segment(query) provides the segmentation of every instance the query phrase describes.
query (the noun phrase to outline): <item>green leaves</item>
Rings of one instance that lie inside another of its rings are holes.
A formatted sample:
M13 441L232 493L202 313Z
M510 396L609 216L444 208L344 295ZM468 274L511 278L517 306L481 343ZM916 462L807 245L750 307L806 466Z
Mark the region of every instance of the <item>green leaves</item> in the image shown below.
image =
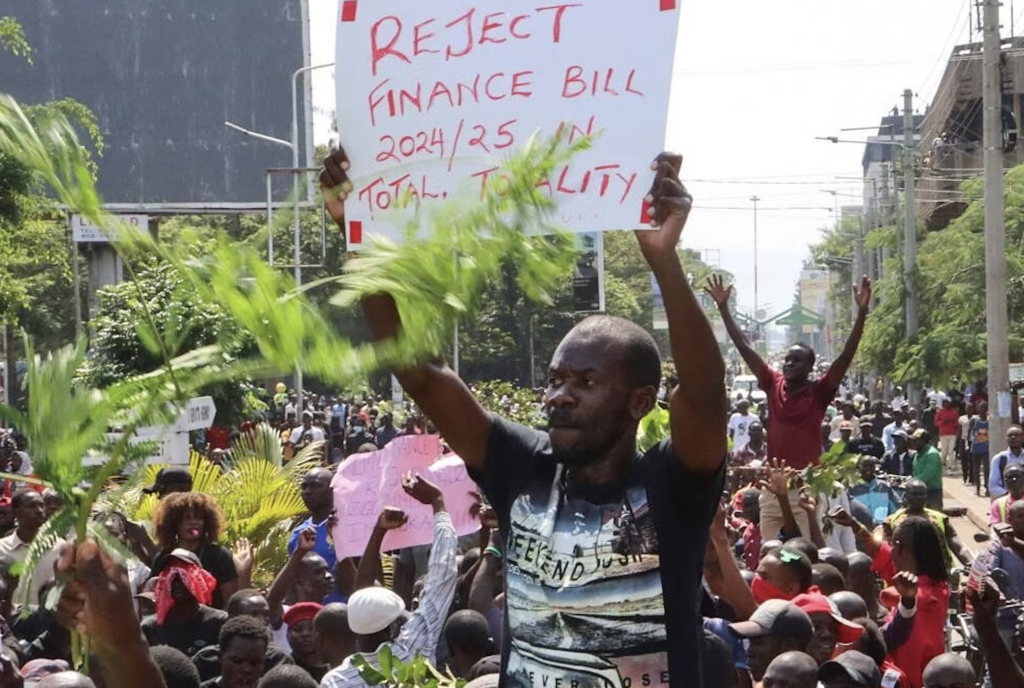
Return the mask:
M368 686L385 686L389 688L463 688L467 682L463 679L454 677L450 671L442 674L418 653L412 661L404 662L394 655L389 645L383 644L376 657L379 668L369 663L363 655L358 654L353 657L352 663Z
M658 405L639 422L637 437L637 444L640 451L645 452L671 435L670 414L668 408Z

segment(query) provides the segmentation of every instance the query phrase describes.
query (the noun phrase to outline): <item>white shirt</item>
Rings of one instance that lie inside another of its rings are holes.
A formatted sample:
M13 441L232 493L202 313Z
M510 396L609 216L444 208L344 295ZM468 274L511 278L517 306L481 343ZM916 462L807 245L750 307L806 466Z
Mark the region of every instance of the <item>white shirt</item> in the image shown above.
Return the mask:
M54 566L58 560L61 547L64 543L63 539L58 538L53 548L41 557L33 571L29 572L23 572L19 579L19 583L13 598L14 605L24 605L28 594L28 609L35 610L39 605L39 589L54 577ZM17 562L23 562L30 546L30 542L21 541L16 530L9 535L0 539L0 556L7 557Z
M299 443L306 429L300 426L294 429L293 430L289 440L291 444L295 445ZM312 441L323 441L325 437L323 430L315 426L310 428L309 433Z
M736 448L742 447L749 443L749 426L755 421L759 422L759 418L751 413L744 415L739 413L735 413L730 417L728 428L732 435L733 441Z
M831 420L831 430L829 438L833 441L839 440L841 436L839 428L840 425L845 419L841 413ZM860 433L859 420L855 415L848 421L853 425L851 439L856 439L860 438Z
M857 551L856 538L851 528L844 526L833 525L832 531L827 535L823 535L827 546L847 554ZM839 490L837 497L822 493L818 498L817 513L819 523L823 523L824 516L838 506L843 508L849 514L851 510L850 501L844 486L839 483L835 483L835 489Z
M906 402L905 398L902 396L896 396L892 399L891 406L893 410L900 410Z

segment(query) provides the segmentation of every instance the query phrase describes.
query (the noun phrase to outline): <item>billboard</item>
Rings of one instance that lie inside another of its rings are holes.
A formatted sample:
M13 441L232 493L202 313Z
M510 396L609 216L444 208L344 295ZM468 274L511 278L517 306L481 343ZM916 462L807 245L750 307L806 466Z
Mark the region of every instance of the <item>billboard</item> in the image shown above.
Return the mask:
M829 290L831 285L830 274L827 270L802 270L799 285L800 292L801 306L823 318L825 317ZM803 325L802 331L807 334L818 332L819 327Z
M1 88L26 105L72 97L93 110L106 144L99 162L98 189L107 203L194 203L257 202L266 199L264 168L292 166L291 152L283 146L251 138L225 127L227 119L245 128L283 139L290 139L292 110L291 74L309 62L304 0L253 0L244 3L203 0L41 0L31 2L0 0L0 16L10 16L21 23L33 51L33 65L6 52L0 53ZM299 122L305 121L302 93L300 89Z

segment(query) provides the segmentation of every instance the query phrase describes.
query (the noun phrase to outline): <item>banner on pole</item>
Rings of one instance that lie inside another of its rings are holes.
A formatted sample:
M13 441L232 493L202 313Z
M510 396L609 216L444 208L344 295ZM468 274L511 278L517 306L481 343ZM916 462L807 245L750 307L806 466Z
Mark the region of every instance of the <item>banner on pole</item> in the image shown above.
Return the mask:
M457 193L479 194L502 160L536 133L549 137L560 130L570 140L594 134L593 147L553 174L544 187L559 204L554 220L577 232L647 227L643 201L651 181L650 161L663 149L679 15L675 0L640 0L626 4L609 0L587 0L550 4L513 0L457 0L441 3L394 0L342 0L339 14L336 64L337 118L341 140L351 161L354 189L346 208L348 247L357 249L374 233L397 238L406 215L393 209L406 194L423 203L442 201Z

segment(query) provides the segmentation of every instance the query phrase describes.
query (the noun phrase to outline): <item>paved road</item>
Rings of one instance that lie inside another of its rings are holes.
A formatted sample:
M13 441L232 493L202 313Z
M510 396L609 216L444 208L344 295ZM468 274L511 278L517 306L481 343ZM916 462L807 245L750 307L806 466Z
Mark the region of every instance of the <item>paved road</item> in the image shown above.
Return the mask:
M963 486L961 478L948 476L944 480L944 505L946 509L959 507L965 510L965 514L961 516L950 516L950 522L964 544L976 553L985 547L984 543L979 544L974 541L975 533L988 533L988 511L990 504L990 500L983 496L979 497L975 495L974 486Z

